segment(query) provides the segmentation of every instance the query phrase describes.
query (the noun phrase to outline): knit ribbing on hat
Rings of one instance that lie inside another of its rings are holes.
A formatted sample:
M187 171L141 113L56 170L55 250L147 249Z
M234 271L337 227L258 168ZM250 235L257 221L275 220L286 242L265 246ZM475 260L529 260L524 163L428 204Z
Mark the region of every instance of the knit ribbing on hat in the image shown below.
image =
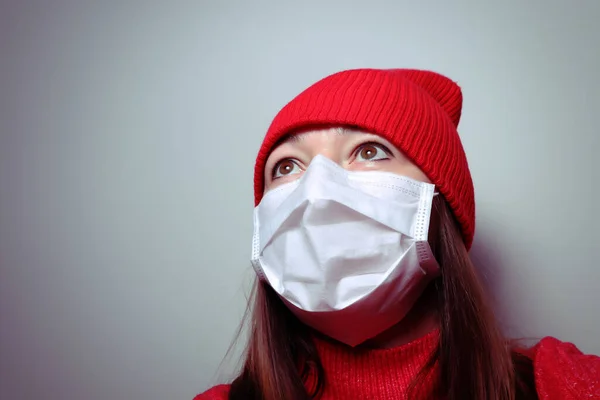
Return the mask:
M462 108L462 94L458 85L443 75L429 71L409 69L380 70L376 69L360 69L339 72L320 80L302 92L291 101L276 115L267 132L256 159L254 180L255 206L260 202L264 189L264 169L267 158L276 143L285 136L300 128L322 125L352 126L382 136L396 146L425 173L447 200L461 226L464 242L467 248L471 247L475 226L474 188L467 161L457 130Z

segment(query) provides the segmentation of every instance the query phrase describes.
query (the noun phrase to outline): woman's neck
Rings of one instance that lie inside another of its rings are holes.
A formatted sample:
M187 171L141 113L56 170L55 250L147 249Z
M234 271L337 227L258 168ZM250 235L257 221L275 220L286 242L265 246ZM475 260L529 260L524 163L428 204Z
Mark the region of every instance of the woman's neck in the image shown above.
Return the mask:
M424 336L435 329L439 328L439 316L437 306L437 295L434 285L430 285L417 301L410 311L401 321L375 337L358 346L361 348L372 348L383 349L401 346Z

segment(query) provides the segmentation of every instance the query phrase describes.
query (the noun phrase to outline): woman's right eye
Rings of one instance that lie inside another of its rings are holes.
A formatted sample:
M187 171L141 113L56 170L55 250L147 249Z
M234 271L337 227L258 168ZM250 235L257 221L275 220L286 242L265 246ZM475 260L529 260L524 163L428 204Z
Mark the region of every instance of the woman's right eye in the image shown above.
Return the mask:
M272 174L273 179L274 179L294 174L301 172L301 168L299 166L294 160L290 159L286 159L278 162L275 166L273 170L273 176Z

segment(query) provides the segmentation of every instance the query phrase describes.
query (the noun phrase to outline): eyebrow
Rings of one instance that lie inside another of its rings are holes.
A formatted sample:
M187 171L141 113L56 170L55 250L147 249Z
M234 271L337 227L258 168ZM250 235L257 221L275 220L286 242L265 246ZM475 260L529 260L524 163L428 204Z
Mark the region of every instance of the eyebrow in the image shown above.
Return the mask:
M311 130L307 130L296 134L289 134L285 135L278 141L274 147L278 146L285 143L297 143L303 141L305 137L301 134L311 132ZM353 131L345 127L335 127L333 133L336 135L341 136L349 133Z

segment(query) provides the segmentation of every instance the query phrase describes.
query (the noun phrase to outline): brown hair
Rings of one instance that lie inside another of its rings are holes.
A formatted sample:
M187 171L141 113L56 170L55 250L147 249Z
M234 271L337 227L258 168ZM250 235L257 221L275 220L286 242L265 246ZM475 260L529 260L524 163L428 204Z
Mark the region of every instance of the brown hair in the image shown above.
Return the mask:
M462 239L458 224L445 200L439 195L433 202L431 248L442 270L441 276L431 283L437 295L437 305L440 316L440 341L429 361L411 385L412 398L418 397L419 385L433 369L438 375L437 386L438 394L450 400L476 399L481 400L536 399L532 363L530 359L511 348L510 342L503 337L486 298L484 289L477 276ZM232 384L229 396L231 400L247 399L266 400L303 400L317 398L325 386L324 372L308 328L291 313L271 288L263 282L258 282L253 289L249 339L242 371ZM315 385L309 388L304 385L310 376Z

